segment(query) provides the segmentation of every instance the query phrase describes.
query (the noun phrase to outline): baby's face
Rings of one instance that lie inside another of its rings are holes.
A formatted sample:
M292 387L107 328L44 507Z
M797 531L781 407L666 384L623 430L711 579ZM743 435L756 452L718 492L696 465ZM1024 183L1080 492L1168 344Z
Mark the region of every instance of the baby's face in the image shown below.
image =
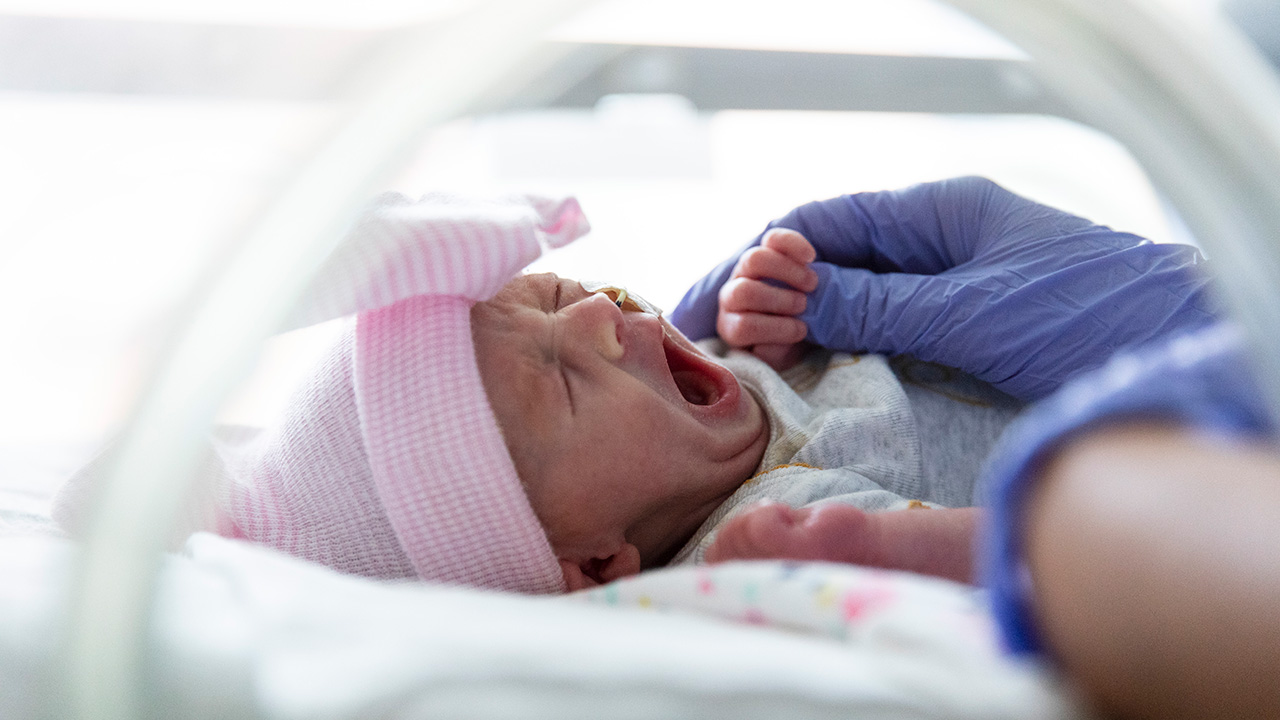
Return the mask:
M472 312L472 333L484 386L530 501L559 557L599 581L638 571L636 560L647 566L665 561L758 464L769 432L760 408L727 369L709 359L666 321L655 314L620 309L606 294L589 292L577 282L544 274L517 277L490 301L477 304Z

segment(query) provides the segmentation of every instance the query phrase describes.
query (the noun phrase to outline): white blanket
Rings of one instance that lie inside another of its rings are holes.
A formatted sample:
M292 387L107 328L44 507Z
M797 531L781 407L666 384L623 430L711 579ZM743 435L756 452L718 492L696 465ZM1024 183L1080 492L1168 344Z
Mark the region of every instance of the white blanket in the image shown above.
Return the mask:
M1011 663L996 650L979 592L964 586L907 575L836 566L767 563L659 571L580 595L538 598L412 583L388 583L348 576L252 545L203 534L192 537L184 556L167 556L162 569L149 657L153 675L147 695L165 718L613 718L693 717L772 718L1079 718L1073 702L1038 668ZM65 591L77 548L69 541L46 537L0 537L0 716L9 720L63 717L55 649L63 631Z

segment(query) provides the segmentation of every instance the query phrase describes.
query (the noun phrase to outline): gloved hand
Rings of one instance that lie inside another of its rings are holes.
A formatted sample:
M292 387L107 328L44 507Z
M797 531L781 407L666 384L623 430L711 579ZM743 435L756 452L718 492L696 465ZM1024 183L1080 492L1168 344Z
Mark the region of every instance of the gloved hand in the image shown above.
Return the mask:
M1117 349L1204 326L1217 318L1199 252L1190 246L1153 243L1029 201L985 179L970 177L918 185L904 190L849 195L801 206L768 227L797 230L815 249L816 290L809 292L805 282L763 273L764 284L785 283L808 295L802 312L763 309L761 313L796 317L806 325L808 342L843 351L901 354L962 369L1025 401L1042 397L1076 374L1102 365ZM713 335L721 312L721 289L764 234L692 286L669 319L693 340ZM755 343L728 338L731 345L742 346ZM794 261L802 255L780 252Z

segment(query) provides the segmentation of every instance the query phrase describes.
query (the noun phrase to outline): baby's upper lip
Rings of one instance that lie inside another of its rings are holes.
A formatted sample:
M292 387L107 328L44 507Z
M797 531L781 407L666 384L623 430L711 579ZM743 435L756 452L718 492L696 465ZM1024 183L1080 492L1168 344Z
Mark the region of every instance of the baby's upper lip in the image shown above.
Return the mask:
M618 333L625 349L623 362L637 378L649 385L662 396L701 421L713 421L733 415L739 404L740 387L732 372L703 353L659 315L624 312L624 322Z

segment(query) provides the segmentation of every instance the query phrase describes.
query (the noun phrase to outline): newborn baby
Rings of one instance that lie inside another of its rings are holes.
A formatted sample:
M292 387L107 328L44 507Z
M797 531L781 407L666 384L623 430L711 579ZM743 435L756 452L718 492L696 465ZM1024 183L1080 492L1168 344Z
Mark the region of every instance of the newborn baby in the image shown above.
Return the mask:
M472 309L472 334L484 387L530 501L564 569L570 589L629 575L668 561L701 524L757 467L769 438L767 422L757 401L744 390L728 369L712 361L664 319L602 292L590 292L577 282L544 274L518 277L490 300Z
M714 360L656 313L616 288L589 289L576 282L547 274L517 277L492 298L472 308L472 335L484 387L531 505L561 565L569 590L606 582L670 562L698 534L709 560L768 557L833 560L923 572L968 581L976 510L931 509L921 502L899 501L896 505L928 511L869 513L846 503L794 509L782 504L725 508L758 472L772 444L794 483L815 483L818 496L841 496L858 490L882 507L893 503L884 489L867 490L878 469L871 456L818 465L791 462L805 444L770 425L770 407L758 397L785 395L779 405L805 403L759 360L737 352L731 363L773 388L748 390L729 368ZM738 282L722 298L733 308L766 307L776 312L803 309L804 290L813 290L812 247L794 231L775 231L765 238L761 250L739 261ZM857 438L840 436L864 427L906 428L900 437L885 433L900 475L901 484L923 489L908 402L883 364L878 381L892 398L875 407L876 413L897 412L894 422L872 418L828 430L826 441L855 447ZM757 350L784 371L800 359L799 349L780 342ZM983 453L996 434L989 431L972 453ZM1013 413L999 409L993 427L998 429ZM803 327L791 330L792 343L804 339ZM878 370L869 359L859 378ZM846 412L868 412L870 404Z

